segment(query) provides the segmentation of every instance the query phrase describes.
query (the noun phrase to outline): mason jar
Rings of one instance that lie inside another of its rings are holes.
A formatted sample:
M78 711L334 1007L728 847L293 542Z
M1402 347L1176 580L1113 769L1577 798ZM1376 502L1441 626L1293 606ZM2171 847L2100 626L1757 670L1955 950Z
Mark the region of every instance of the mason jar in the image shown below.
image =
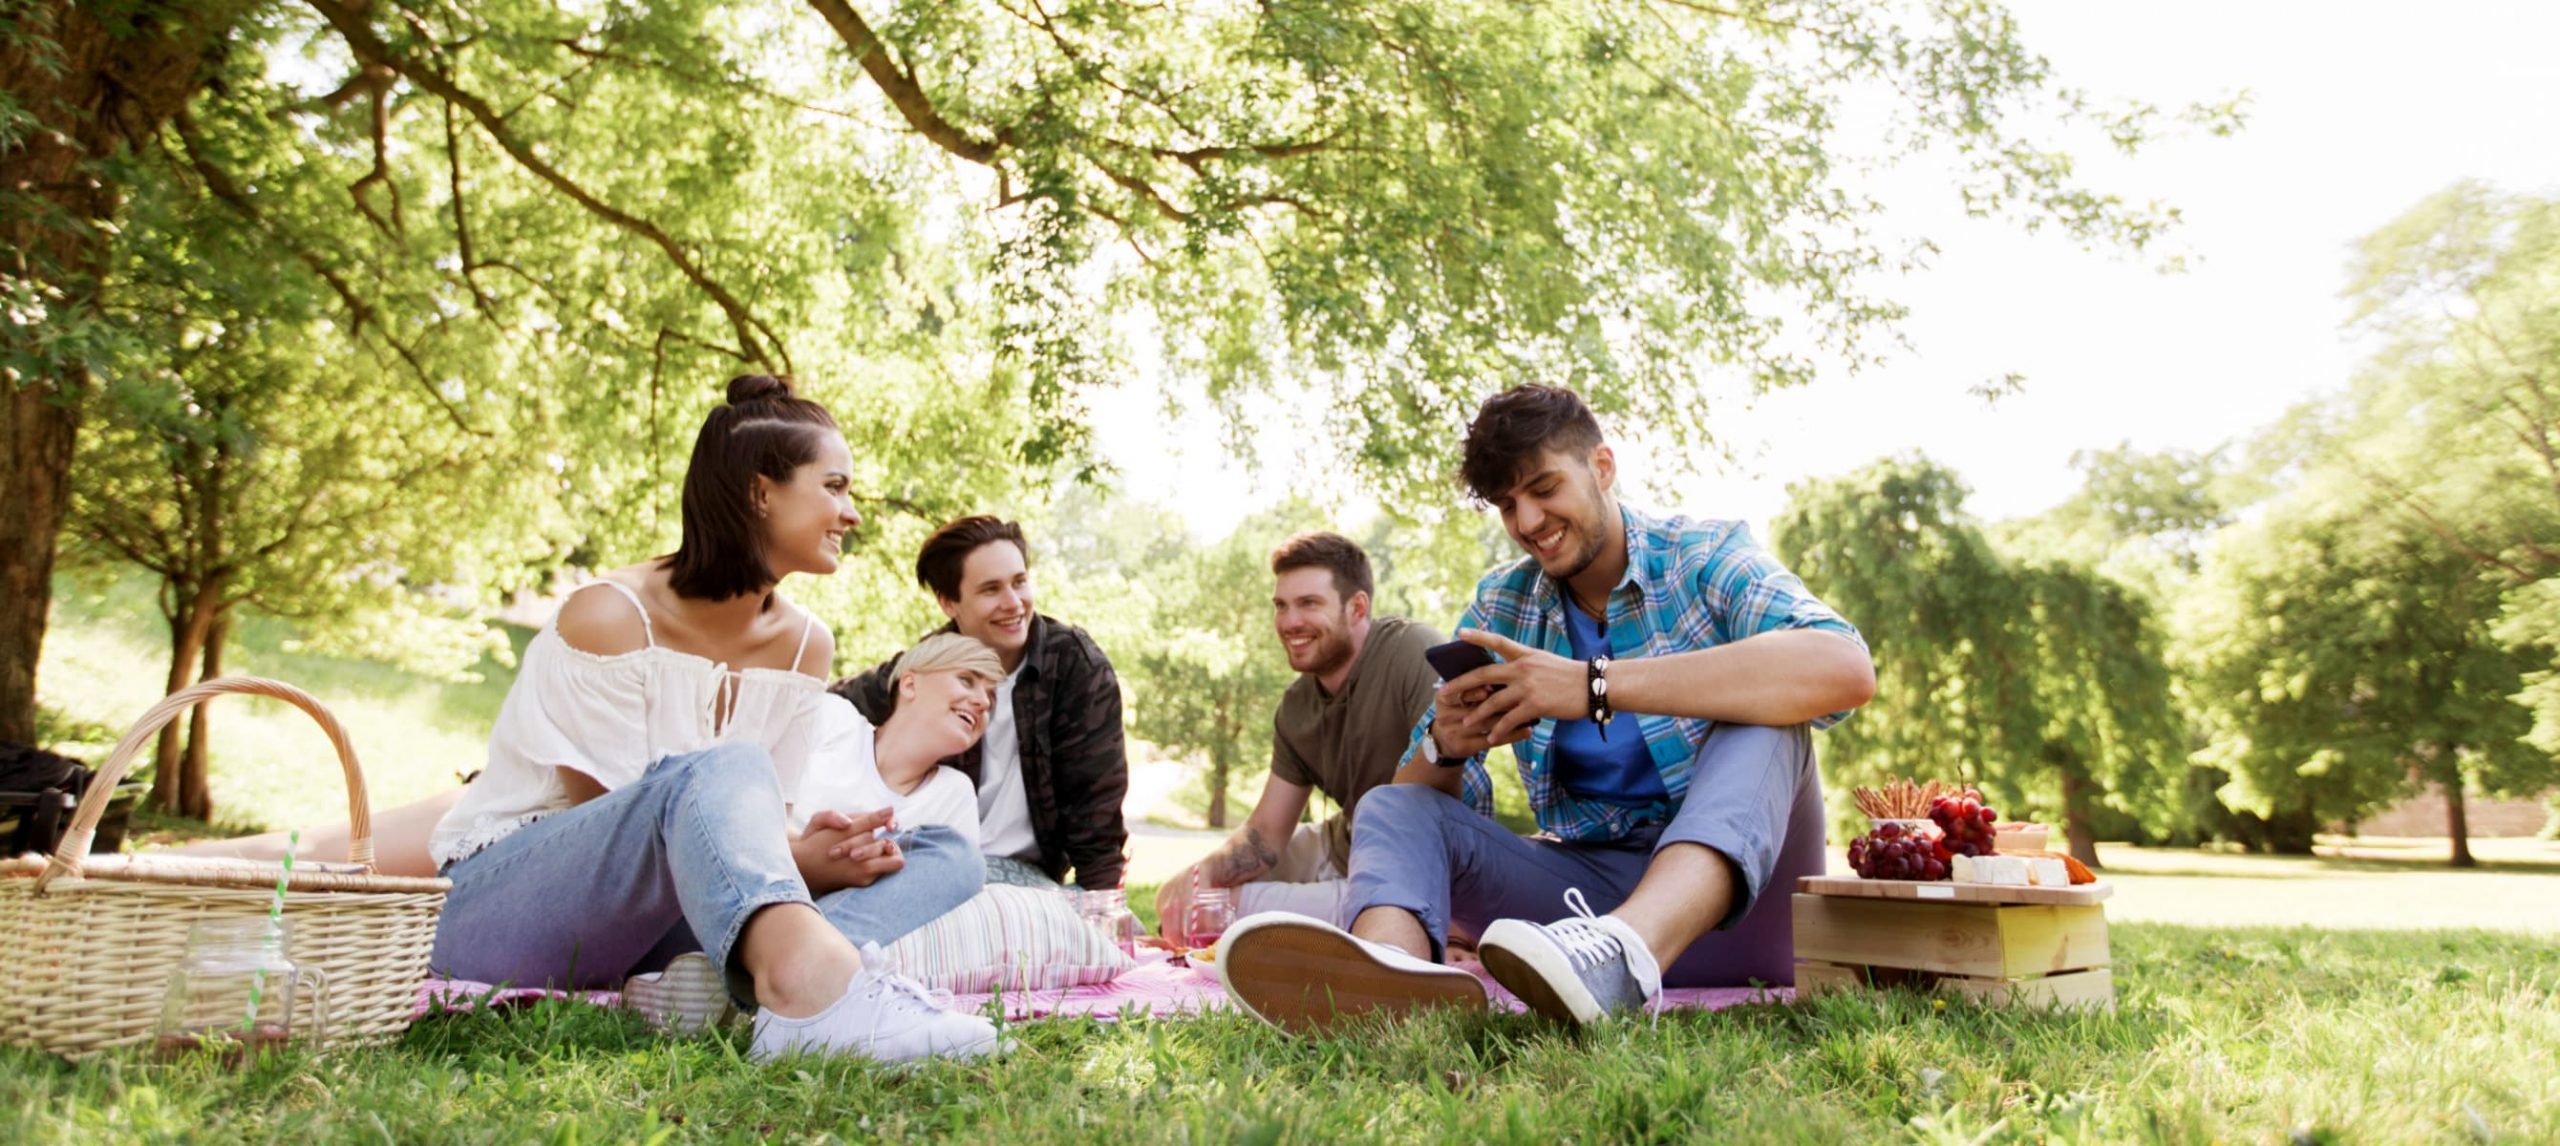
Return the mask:
M287 955L290 923L280 918L254 917L203 921L192 926L185 955L169 979L153 1045L162 1056L179 1056L202 1049L215 1052L226 1065L237 1065L262 1053L297 1044L319 1046L327 1022L325 980L317 968L298 967ZM307 987L314 1014L310 1022L297 1026L297 998Z

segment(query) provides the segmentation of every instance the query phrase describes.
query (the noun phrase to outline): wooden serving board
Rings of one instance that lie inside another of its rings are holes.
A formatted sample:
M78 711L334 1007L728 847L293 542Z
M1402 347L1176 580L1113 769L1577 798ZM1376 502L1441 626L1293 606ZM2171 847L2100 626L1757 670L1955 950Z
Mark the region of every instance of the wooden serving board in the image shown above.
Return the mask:
M1981 904L2094 905L2112 896L2112 885L2106 880L2063 888L1994 885L1932 881L1869 880L1853 876L1810 876L1801 878L1797 890L1803 894Z

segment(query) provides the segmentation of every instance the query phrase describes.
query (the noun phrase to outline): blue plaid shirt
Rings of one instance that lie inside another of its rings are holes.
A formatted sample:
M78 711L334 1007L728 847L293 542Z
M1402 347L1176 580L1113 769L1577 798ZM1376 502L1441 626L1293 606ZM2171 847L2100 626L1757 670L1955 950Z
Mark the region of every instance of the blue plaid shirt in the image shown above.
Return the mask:
M1858 632L1751 538L1744 522L1655 517L1622 506L1629 560L1626 574L1609 595L1607 632L1612 659L1661 656L1715 647L1776 629L1828 629L1865 647ZM1558 723L1537 721L1529 738L1512 748L1541 832L1566 841L1607 842L1627 838L1645 826L1667 822L1685 797L1694 758L1715 724L1710 719L1624 713L1613 724L1613 731L1632 725L1641 734L1669 798L1641 805L1578 799L1553 775L1551 749ZM1559 586L1530 558L1524 557L1485 576L1458 627L1482 629L1572 659L1564 609L1571 607ZM1437 712L1435 702L1410 734L1408 751L1427 733ZM1849 715L1839 711L1814 720L1815 728L1826 728Z

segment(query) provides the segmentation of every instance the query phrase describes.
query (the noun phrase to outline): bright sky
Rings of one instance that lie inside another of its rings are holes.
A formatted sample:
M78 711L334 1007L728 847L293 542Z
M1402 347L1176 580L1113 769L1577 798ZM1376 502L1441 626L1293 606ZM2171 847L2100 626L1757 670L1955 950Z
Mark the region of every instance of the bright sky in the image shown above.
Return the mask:
M2560 118L2552 115L2551 45L2560 44L2560 6L2535 0L2441 0L2430 5L2167 0L2139 4L2012 0L2028 44L2051 59L2060 78L2103 97L2136 97L2169 108L2251 92L2249 125L2235 137L2171 141L2131 159L2082 151L2083 166L2097 184L2136 202L2157 196L2183 209L2185 222L2160 254L2184 254L2184 273L2158 273L2159 258L2084 251L2066 238L1966 220L1927 172L1908 172L1884 188L1897 228L1934 235L1944 251L1934 269L1889 287L1913 311L1905 329L1917 346L1881 367L1709 415L1740 461L1683 484L1670 510L1766 523L1792 480L1843 473L1879 456L1917 448L1958 469L1976 490L1971 509L1985 520L2037 512L2074 489L2073 451L2112 446L2206 449L2244 435L2302 399L2346 382L2361 357L2339 296L2351 243L2458 178L2483 178L2503 190L2560 194ZM1254 476L1224 460L1206 423L1163 430L1152 393L1140 385L1096 404L1096 433L1130 494L1173 504L1203 539L1224 536L1241 517L1299 488L1330 481L1321 467L1275 456ZM2026 390L1989 408L1967 390L2012 370L2026 376Z

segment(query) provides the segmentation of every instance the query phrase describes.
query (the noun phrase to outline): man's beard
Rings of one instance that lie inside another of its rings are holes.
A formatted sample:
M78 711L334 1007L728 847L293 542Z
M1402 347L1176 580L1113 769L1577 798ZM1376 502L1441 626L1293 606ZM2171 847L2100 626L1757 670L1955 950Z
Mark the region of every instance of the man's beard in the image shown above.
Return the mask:
M1546 569L1541 565L1551 579L1559 583L1568 582L1585 572L1600 556L1605 547L1602 537L1595 531L1585 527L1583 522L1575 522L1568 528L1581 539L1581 548L1568 559L1563 570Z
M1347 633L1336 630L1318 636L1310 650L1315 662L1303 671L1306 675L1323 676L1344 667L1353 659L1354 652Z

